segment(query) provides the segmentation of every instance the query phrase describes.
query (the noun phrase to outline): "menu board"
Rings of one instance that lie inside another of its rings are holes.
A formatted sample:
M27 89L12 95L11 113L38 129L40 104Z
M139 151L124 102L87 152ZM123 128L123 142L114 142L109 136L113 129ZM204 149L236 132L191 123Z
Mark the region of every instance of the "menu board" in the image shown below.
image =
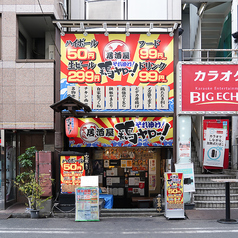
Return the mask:
M99 191L98 187L79 187L75 189L75 221L99 221Z
M165 216L168 218L184 218L184 188L183 173L177 173L171 172L173 173L166 173L164 174L165 178Z
M75 188L80 186L81 182L81 176L85 176L84 163L84 156L62 156L61 154L60 159L60 180L61 194L71 194L75 192Z

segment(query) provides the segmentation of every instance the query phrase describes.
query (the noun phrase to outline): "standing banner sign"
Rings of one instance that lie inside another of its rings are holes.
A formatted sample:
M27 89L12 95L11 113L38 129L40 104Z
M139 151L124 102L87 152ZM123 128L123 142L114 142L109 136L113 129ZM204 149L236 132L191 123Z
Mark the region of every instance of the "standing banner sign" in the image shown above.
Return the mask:
M183 173L176 173L172 172L170 173L166 173L164 174L165 190L164 188L165 194L165 217L169 219L172 218L185 218L184 213L184 198L183 200L184 190Z
M77 156L71 155L68 156L64 155L60 155L60 186L61 194L70 194L75 193L75 188L80 186L81 182L81 176L85 176L84 161L84 156Z
M223 167L224 158L225 144L226 133L226 129L212 128L207 128L206 135L204 158L204 162L203 165L208 166Z
M98 187L79 187L75 189L75 221L99 221L99 191Z

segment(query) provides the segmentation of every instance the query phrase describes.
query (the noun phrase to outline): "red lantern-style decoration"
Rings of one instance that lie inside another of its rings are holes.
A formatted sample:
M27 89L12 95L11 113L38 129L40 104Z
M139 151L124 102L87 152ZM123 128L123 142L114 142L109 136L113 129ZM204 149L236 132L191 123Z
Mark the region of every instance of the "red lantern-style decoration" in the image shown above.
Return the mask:
M65 119L65 126L66 136L69 137L77 137L78 133L78 119L73 117L69 117Z

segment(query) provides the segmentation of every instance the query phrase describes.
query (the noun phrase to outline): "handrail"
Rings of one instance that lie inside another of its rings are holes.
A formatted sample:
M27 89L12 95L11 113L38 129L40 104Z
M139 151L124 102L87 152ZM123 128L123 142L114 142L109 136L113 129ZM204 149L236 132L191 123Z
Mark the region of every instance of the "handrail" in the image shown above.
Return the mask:
M205 61L203 60L209 61L232 60L238 60L238 49L181 49L182 53L182 61L190 61L198 60ZM228 55L224 56L214 56L214 52L215 54L217 52L228 52ZM194 54L196 52L200 52L200 56L193 56L190 54L189 56L185 56L186 51ZM205 55L204 57L204 53L206 53Z

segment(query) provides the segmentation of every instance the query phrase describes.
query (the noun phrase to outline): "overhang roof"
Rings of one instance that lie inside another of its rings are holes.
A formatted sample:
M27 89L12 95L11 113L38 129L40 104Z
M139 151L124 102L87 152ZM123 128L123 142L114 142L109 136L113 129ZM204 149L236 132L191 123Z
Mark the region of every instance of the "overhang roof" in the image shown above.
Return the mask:
M154 30L163 28L171 30L175 25L175 24L179 25L181 24L181 20L67 20L57 19L59 20L54 20L53 23L63 28L77 29L77 31L80 30L78 31L93 30L91 31L103 30L103 26L106 22L107 30L110 31L117 31L121 29L121 31L125 31L125 27L129 27L131 31L131 29L144 29L146 30L150 28L152 23Z
M90 107L83 103L69 96L68 97L60 101L55 103L50 106L55 112L63 112L61 111L65 110L69 111L72 115L77 116L79 115L79 110L84 110L84 112L90 112L92 111Z

